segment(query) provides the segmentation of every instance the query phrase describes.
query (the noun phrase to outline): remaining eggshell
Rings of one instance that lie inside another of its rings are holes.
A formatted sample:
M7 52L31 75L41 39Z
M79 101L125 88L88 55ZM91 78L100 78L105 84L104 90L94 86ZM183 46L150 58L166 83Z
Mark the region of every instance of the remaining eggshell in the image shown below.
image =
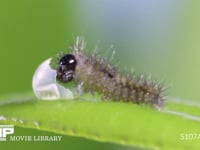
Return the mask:
M33 90L35 94L38 99L46 100L50 100L65 99L73 99L74 97L73 92L60 85L56 82L56 71L52 69L51 68L50 66L51 58L50 58L41 63L35 72L33 77L32 84Z

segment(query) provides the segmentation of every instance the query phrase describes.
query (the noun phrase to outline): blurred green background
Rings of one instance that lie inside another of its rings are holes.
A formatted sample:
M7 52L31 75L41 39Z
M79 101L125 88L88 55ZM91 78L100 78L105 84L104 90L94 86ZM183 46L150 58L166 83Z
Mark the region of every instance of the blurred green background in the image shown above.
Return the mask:
M167 92L169 95L185 99L200 100L200 78L200 16L200 2L196 1L176 0L163 1L155 0L121 0L117 1L113 0L84 0L80 1L76 0L72 1L62 0L57 1L49 0L31 0L5 1L1 0L0 5L0 60L1 76L0 81L1 85L0 90L0 96L21 92L21 93L32 90L31 86L32 76L38 65L44 60L54 55L61 50L68 50L68 46L74 39L75 35L83 35L86 40L88 49L92 51L100 39L99 48L105 54L113 44L116 55L113 62L120 62L119 68L130 70L134 68L137 74L143 73L147 75L152 74L153 78L163 81L165 85L170 87ZM41 148L56 149L58 146L64 149L71 148L81 149L85 145L92 148L107 149L125 149L129 147L118 146L110 144L103 144L79 138L73 138L65 136L62 143L33 143L23 142L22 146L18 143L5 144L3 146L20 148L29 147L33 144L32 149ZM22 134L41 135L41 132L36 130L17 128L18 132ZM43 134L52 135L54 134L45 132ZM77 144L81 145L78 148Z

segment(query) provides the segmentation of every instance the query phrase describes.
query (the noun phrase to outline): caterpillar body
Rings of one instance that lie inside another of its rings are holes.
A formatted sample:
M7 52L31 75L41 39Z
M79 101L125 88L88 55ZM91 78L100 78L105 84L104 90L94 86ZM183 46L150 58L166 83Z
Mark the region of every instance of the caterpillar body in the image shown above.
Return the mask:
M101 94L103 100L120 101L125 102L129 102L137 104L146 104L154 107L159 108L163 105L164 99L162 95L163 89L160 85L151 81L147 79L138 79L134 77L130 78L122 75L113 67L108 63L106 63L102 58L98 58L94 55L88 56L83 53L84 47L84 41L78 37L77 38L72 50L71 54L64 54L59 57L56 69L57 76L56 77L58 81L65 83L73 81L77 86L81 87L82 90L88 92L86 91L96 92Z

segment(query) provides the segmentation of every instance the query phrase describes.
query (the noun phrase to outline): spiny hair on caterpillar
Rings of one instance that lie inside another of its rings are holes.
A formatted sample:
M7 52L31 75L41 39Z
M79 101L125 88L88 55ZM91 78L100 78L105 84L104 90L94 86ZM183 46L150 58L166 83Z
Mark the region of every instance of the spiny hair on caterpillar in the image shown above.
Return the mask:
M58 56L58 60L56 66L56 71L57 75L56 76L57 80L63 83L74 82L77 87L81 88L85 91L96 92L101 94L103 100L120 101L125 102L129 102L137 104L146 104L152 106L156 108L160 108L164 103L164 99L162 95L164 89L157 83L143 77L140 78L124 76L114 67L108 63L105 59L99 58L95 55L88 55L84 53L85 45L84 40L77 36L75 43L71 48L72 52L67 54L63 53Z

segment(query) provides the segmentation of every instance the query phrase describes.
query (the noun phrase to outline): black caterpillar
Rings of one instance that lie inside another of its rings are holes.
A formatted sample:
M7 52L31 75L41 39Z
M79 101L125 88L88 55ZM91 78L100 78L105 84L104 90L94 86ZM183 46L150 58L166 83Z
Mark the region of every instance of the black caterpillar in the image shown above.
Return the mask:
M110 100L115 101L130 102L138 104L147 104L154 107L159 108L163 105L164 99L162 95L162 87L158 84L153 82L146 79L142 79L130 78L123 76L114 68L109 64L100 59L93 55L91 56L87 56L83 53L84 45L84 41L77 37L76 42L72 48L72 54L65 54L60 57L56 68L57 74L57 79L61 82L65 83L73 81L77 86L81 86L84 91L89 91L96 92L102 94L103 100Z

